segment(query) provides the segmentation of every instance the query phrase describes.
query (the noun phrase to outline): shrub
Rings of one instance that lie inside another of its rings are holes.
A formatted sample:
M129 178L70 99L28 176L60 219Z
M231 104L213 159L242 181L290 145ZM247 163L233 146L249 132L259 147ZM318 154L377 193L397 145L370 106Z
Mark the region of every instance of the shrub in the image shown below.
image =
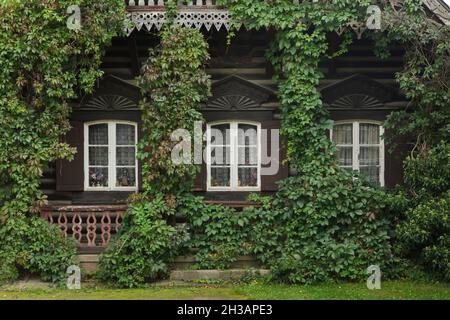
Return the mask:
M362 180L352 178L351 174L337 170L335 175L319 176L314 175L291 177L281 183L279 191L271 203L266 202L261 208L255 209L256 215L251 226L255 252L261 261L271 267L273 279L294 283L310 283L335 279L357 280L366 276L366 268L370 265L377 264L384 271L392 260L388 221L383 215L383 192L366 186Z
M68 266L75 264L76 250L75 242L71 239L64 237L58 227L49 224L42 219L36 216L26 218L20 218L8 219L0 228L0 282L12 281L17 279L21 273L38 274L44 281L61 282L66 278L66 271Z
M428 270L439 275L445 280L450 281L450 191L445 197L438 199L432 199L417 206L407 211L405 221L401 222L397 230L398 234L398 238L401 242L401 250L404 255L423 266Z
M104 47L110 43L112 37L122 33L125 3L121 0L87 1L55 0L33 1L7 0L0 3L0 120L0 281L13 280L19 277L21 271L40 274L46 280L58 281L62 278L67 266L73 263L75 248L71 241L64 238L56 227L52 227L38 217L32 216L46 200L40 188L40 182L46 163L60 159L71 159L75 150L60 138L70 130L68 118L70 111L69 102L92 92L97 79L102 75L100 67ZM79 5L83 14L82 30L75 31L67 28L67 7L75 4Z
M378 264L385 272L392 261L389 224L383 212L384 200L384 191L368 187L363 179L356 179L349 173L337 169L334 175L312 175L292 177L281 182L279 192L272 198L253 195L248 200L260 202L261 206L257 208L251 207L241 212L221 206L204 204L201 197L186 197L180 204L180 212L187 218L191 231L190 249L197 249L196 258L198 268L229 268L240 254L254 253L261 263L271 268L273 280L294 283L310 283L335 279L345 279L354 280L366 277L366 270L369 265Z
M450 257L449 242L450 226L450 144L442 141L434 147L428 150L424 150L407 158L404 163L405 173L405 185L402 190L396 192L390 199L389 208L396 217L396 252L400 257L408 259L413 263L433 277L437 277L449 281L450 277L449 265Z
M408 157L404 162L405 176L405 185L412 195L418 200L422 200L423 198L438 197L442 194L447 192L450 188L450 143L442 141L431 149L417 155Z
M239 255L247 253L249 245L247 241L249 224L251 223L250 216L244 212L237 212L232 208L219 205L205 204L202 197L186 196L180 202L180 212L187 220L191 235L190 241L187 245L189 250L196 250L195 258L197 262L196 267L200 269L225 269L230 267L232 263L236 261Z
M123 226L118 236L110 245L100 257L99 272L100 279L114 284L121 287L136 287L150 281L164 277L168 274L170 263L177 252L178 239L176 229L168 225L164 218L166 215L173 214L167 207L162 197L158 197L152 200L135 203L130 206L125 215Z

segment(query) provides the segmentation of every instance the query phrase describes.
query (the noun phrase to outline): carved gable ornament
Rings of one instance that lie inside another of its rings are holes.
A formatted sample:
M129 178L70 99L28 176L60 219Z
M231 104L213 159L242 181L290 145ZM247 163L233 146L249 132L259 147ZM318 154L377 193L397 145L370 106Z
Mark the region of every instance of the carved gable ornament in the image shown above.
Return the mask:
M391 101L396 93L395 89L391 87L371 79L363 75L357 74L321 89L323 101L328 108L333 109L370 109L383 108L385 103Z
M232 75L216 82L212 86L213 97L208 100L205 110L241 111L252 110L259 110L264 109L261 105L275 95L274 91L262 86L253 83L245 79L235 75Z
M95 89L95 94L85 96L82 100L77 110L104 111L115 111L138 110L138 105L140 98L140 91L138 87L117 77L109 75L99 81L98 85Z

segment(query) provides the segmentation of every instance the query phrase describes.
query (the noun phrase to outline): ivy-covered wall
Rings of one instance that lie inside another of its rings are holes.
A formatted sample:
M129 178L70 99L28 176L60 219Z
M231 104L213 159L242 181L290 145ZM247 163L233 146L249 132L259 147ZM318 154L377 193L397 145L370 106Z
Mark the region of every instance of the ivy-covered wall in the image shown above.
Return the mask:
M75 247L68 239L64 239L57 228L51 227L37 216L38 208L47 201L39 189L40 178L47 163L60 158L71 158L74 150L60 140L70 128L68 118L70 112L69 101L91 91L95 82L102 74L99 68L104 48L114 36L122 33L125 8L122 0L91 1L83 0L67 0L29 1L9 0L0 3L0 119L0 235L0 281L14 279L22 272L38 273L51 280L56 280L63 275L67 266L74 262ZM68 28L68 7L77 5L81 14L81 29L73 30Z
M228 268L240 253L254 253L262 263L271 268L273 279L298 283L308 283L338 279L356 280L366 276L366 267L373 264L381 266L387 276L393 276L399 265L396 255L403 243L410 235L409 231L422 217L423 207L400 230L395 230L396 208L407 201L399 195L388 196L385 191L369 185L364 179L339 168L334 155L335 149L325 133L332 126L317 87L320 79L319 61L324 56L334 57L345 52L352 39L351 35L344 34L340 49L330 52L327 35L350 21L363 19L370 1L342 1L295 4L289 1L280 2L250 1L225 2L237 23L243 22L250 29L266 28L275 30L275 35L268 57L275 69L275 79L278 85L282 116L282 133L288 142L288 160L298 174L281 182L279 192L272 198L252 196L251 200L261 203L259 208L248 208L238 214L231 209L213 205L207 205L200 199L181 191L178 184L173 184L185 175L172 170L176 177L165 184L166 206L185 215L190 232L181 244L184 254L195 248L199 268ZM399 41L407 46L413 41L414 29L404 30L405 24L399 25L402 18L409 17L413 22L428 21L419 1L406 3L399 7L390 7L390 2L382 1L389 29L384 34L386 38L379 37L381 33L372 35L379 50L391 40ZM398 79L402 88L413 90L408 84L414 74L414 81L423 83L425 89L430 84L427 79L428 73L443 70L435 67L426 68L426 73L419 75L410 69L419 67L410 61ZM445 272L446 252L444 248L446 236L439 238L439 247L425 248L425 259L443 254L434 268ZM407 96L420 104L441 106L441 101L419 92L406 92ZM441 29L434 37L425 36L418 41L423 45L438 42L436 54L446 50L440 35ZM445 231L445 204L432 203L441 212L440 229ZM150 163L157 161L159 152L147 148ZM446 66L446 55L443 61L437 56L432 60L440 66ZM171 108L161 99L157 104L163 107L162 114ZM119 251L106 256L106 270L113 255L120 256ZM119 276L124 285L138 285L138 280L129 282ZM163 37L178 37L169 33L178 30L169 28ZM122 261L121 266L125 271L132 261ZM391 126L398 114L394 114L386 126ZM160 138L149 144L154 146L165 140ZM166 59L165 52L153 63ZM155 179L149 170L144 178ZM155 94L156 87L150 86L150 92ZM422 245L433 239L423 238ZM407 114L417 118L417 112ZM159 193L157 187L151 194ZM183 115L176 120L183 122ZM430 133L439 129L436 125ZM195 62L196 69L202 65ZM142 242L142 248L149 247ZM421 54L416 51L414 57ZM167 90L171 86L162 86Z
M185 128L191 130L194 121L201 120L200 105L209 96L209 80L203 69L208 56L206 41L198 30L174 27L170 19L161 35L161 45L151 53L140 80L143 97L141 103L144 137L139 144L139 156L143 163L144 192L132 198L122 231L101 259L101 279L123 286L136 286L165 275L175 254L195 251L200 267L225 268L241 253L251 253L272 270L272 278L286 282L303 283L341 279L357 280L366 275L367 265L378 264L385 271L393 271L398 264L398 257L406 257L447 279L449 272L448 180L449 108L449 29L428 17L419 0L401 2L380 0L385 24L384 31L367 35L374 39L379 56L387 56L386 45L395 41L407 47L405 70L397 75L400 87L414 104L413 110L392 114L385 126L416 138L416 144L405 164L407 185L403 190L391 195L368 184L364 178L339 168L335 156L335 148L326 135L332 124L321 99L318 84L321 77L319 62L323 56L334 57L345 53L352 40L351 34L343 33L340 49L330 51L328 34L352 20L363 20L370 0L352 0L309 2L304 3L239 0L225 2L237 23L243 22L248 29L264 28L275 31L275 38L267 55L274 69L281 107L282 133L287 142L287 159L297 174L280 183L279 191L271 198L251 196L261 207L249 208L238 214L234 210L205 203L189 194L197 168L192 165L175 166L170 157L174 143L168 138L174 129ZM73 262L74 245L33 215L46 200L37 188L46 162L71 155L73 150L59 140L68 130L68 101L90 90L98 77L102 49L122 27L123 1L111 0L98 3L80 0L84 22L80 31L68 32L65 27L66 1L28 2L10 1L1 4L0 60L5 67L0 71L0 134L7 138L0 141L0 243L0 280L16 278L21 270L39 273L48 278L58 279L67 265ZM178 211L185 214L188 230L175 228L168 222ZM168 2L168 16L176 13L176 2Z
M100 258L100 279L116 285L130 287L138 286L146 282L166 276L170 269L170 264L180 249L184 247L187 235L184 229L177 229L169 224L169 220L176 214L179 207L179 201L191 191L198 168L196 165L174 163L172 155L172 151L178 142L171 140L171 134L178 129L182 129L193 136L195 122L203 120L199 109L210 94L210 80L204 70L204 66L209 57L208 46L203 37L197 30L177 27L170 19L177 12L176 3L169 1L167 15L169 19L160 34L160 44L151 50L139 80L142 96L140 107L142 114L143 137L139 143L139 151L138 156L143 162L142 170L143 190L140 194L131 197L131 204L125 215L124 225L114 242Z

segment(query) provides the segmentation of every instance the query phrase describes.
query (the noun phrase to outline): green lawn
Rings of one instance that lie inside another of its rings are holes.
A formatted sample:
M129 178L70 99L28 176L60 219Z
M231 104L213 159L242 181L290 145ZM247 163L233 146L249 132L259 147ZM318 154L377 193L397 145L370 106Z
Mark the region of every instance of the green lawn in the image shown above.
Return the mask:
M68 299L72 300L81 299L292 299L413 299L443 299L450 300L450 284L436 284L418 283L403 281L384 281L381 290L367 290L365 283L326 284L311 286L297 286L260 284L217 286L208 285L188 287L152 287L141 289L131 289L123 290L104 288L87 288L79 290L49 289L19 289L12 287L4 287L0 289L0 300L11 299Z

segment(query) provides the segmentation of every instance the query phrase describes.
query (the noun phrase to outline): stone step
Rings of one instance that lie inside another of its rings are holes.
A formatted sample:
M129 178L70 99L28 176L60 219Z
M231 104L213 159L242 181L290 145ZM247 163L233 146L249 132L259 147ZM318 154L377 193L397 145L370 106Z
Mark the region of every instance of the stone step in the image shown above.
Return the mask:
M215 269L213 270L174 270L171 272L169 280L172 281L184 281L207 280L238 280L242 278L250 273L256 276L263 276L269 274L271 270L265 269L235 269L219 270Z
M80 268L87 272L93 272L97 271L98 267L99 259L99 255L97 254L79 254L77 255Z
M204 203L208 204L221 205L237 209L241 209L249 207L261 207L261 205L257 203L245 200L244 201L238 200L204 200Z
M81 253L77 255L79 264L82 269L87 272L94 272L98 269L99 257L98 253ZM239 256L235 262L231 266L231 270L257 269L261 267L260 265L253 256ZM179 256L175 258L172 268L175 271L193 271L192 268L196 262L194 256Z
M231 264L231 269L240 269L257 268L261 267L257 260L252 256L239 256L236 261ZM175 270L191 270L194 265L195 265L196 261L194 256L179 256L174 259L173 268Z

